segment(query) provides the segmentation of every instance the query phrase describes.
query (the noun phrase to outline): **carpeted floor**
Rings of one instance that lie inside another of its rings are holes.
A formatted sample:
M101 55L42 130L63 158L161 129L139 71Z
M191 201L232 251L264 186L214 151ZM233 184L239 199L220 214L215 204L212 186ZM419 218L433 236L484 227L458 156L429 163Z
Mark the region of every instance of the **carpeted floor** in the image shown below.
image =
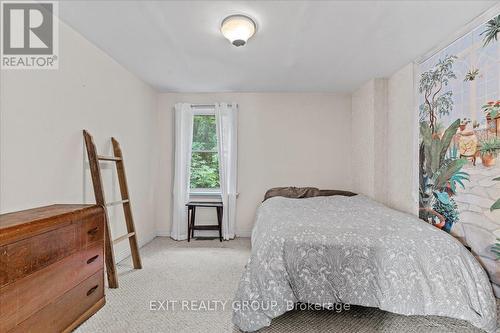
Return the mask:
M190 332L210 333L239 332L231 323L231 302L250 252L250 239L238 239L221 243L217 240L195 240L191 242L176 242L168 238L158 237L141 249L143 269L134 271L128 258L119 264L119 277L120 289L107 289L107 305L78 328L76 332L173 332L177 333ZM262 333L295 332L424 332L482 332L465 322L441 317L409 317L397 315L372 308L353 307L348 311L339 312L329 311L291 311L275 319L270 327L261 330Z

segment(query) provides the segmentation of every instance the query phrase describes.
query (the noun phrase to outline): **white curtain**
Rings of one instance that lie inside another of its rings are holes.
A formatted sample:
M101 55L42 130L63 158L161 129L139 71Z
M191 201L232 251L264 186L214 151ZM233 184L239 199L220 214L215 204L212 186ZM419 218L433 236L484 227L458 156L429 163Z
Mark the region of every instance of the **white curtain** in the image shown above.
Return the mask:
M236 206L237 184L237 126L238 108L237 104L215 103L215 112L217 129L220 176L221 193L223 205L223 217L222 222L223 238L227 240L235 237Z
M187 207L185 206L189 199L190 170L193 128L193 119L194 113L191 104L183 103L179 103L175 105L175 145L173 197L171 237L176 240L182 240L187 239Z

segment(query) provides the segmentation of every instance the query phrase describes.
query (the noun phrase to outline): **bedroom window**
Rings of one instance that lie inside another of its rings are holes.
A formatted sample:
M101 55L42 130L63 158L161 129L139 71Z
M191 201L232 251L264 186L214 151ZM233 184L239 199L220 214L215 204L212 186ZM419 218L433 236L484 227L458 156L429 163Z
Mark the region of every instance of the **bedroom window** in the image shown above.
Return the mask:
M203 194L220 193L219 166L219 159L217 145L217 135L215 114L213 112L197 113L193 117L193 135L191 159L190 193L195 194Z
M237 153L238 105L234 103L194 104L188 103L177 103L174 108L175 115L174 119L175 123L174 173L172 190L173 198L171 237L177 240L187 239L187 227L186 222L188 213L186 205L189 201L196 201L208 199L214 199L223 204L222 225L223 239L230 239L234 237L235 232L237 185Z

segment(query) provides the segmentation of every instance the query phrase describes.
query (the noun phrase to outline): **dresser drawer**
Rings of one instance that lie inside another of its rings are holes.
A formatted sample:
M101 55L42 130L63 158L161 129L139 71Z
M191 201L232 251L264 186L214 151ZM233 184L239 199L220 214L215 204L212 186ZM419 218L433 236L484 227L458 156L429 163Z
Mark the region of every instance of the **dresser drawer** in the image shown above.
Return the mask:
M98 305L100 308L104 303L104 289L103 270L100 270L69 291L59 298L53 303L47 306L26 320L21 323L8 333L15 332L51 333L64 331L69 327L79 318L85 315L88 310L95 304L101 301ZM93 309L94 313L98 309Z
M104 215L96 215L85 219L80 223L79 232L79 237L82 248L85 248L90 246L97 242L101 242L104 238L104 225L105 227L104 219Z
M4 286L60 260L78 251L80 247L80 241L77 235L79 227L77 224L71 224L64 227L29 238L0 247L0 287Z
M44 307L51 303L56 299L83 281L103 268L103 242L101 241L88 248L75 253L55 263L17 281L0 288L0 332L5 332L10 330Z

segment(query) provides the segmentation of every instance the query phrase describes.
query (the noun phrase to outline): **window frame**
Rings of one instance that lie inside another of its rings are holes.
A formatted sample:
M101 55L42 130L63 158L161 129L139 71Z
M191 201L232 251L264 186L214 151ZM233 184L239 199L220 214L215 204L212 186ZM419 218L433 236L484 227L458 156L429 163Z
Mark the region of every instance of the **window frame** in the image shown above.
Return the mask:
M221 195L220 180L219 181L219 188L191 188L191 176L189 178L189 196L212 196ZM193 114L193 124L194 122L194 116L215 116L215 106L205 106L203 107L194 107ZM208 152L213 153L214 151L203 150L195 151L191 147L191 154L190 167L189 174L191 175L191 170L192 152ZM215 152L217 153L219 160L219 176L220 174L220 158L218 148L218 142L217 147ZM193 131L193 136L191 139L193 141L194 133Z

